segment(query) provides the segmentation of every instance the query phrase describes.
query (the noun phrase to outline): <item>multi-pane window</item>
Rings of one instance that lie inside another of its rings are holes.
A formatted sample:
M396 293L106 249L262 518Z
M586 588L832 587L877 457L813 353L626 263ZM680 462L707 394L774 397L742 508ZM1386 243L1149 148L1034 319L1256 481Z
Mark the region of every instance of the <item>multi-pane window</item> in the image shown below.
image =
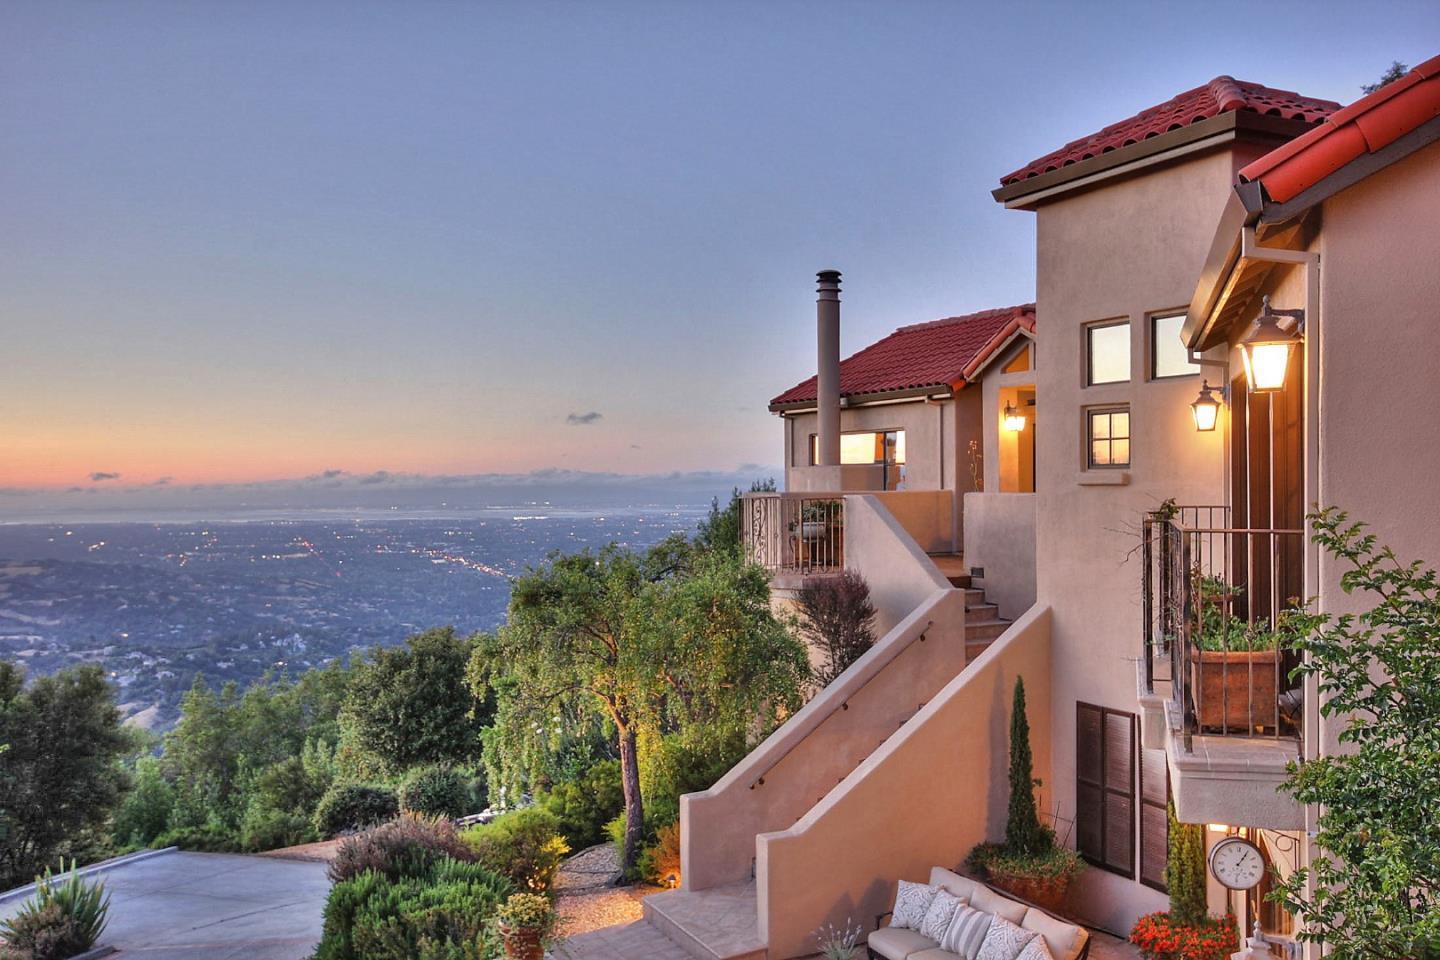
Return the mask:
M1078 852L1091 864L1134 879L1136 811L1135 780L1135 715L1085 703L1077 703L1076 796L1076 835Z
M1090 468L1116 468L1129 467L1131 460L1131 433L1129 408L1124 406L1089 409L1086 414L1087 463Z
M1200 370L1200 365L1191 361L1188 350L1181 339L1181 332L1186 316L1181 314L1151 316L1151 349L1152 377L1156 379L1197 374Z
M1086 341L1087 385L1095 385L1130 381L1131 376L1130 325L1128 321L1119 321L1092 325L1086 328Z

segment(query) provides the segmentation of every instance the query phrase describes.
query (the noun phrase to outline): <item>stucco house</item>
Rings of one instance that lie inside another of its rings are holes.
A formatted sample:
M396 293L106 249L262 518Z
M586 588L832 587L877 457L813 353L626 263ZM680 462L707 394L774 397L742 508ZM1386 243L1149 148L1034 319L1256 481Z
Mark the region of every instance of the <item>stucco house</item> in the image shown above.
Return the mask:
M1304 536L1304 512L1316 503L1341 506L1405 558L1440 563L1440 512L1433 509L1440 430L1431 384L1440 347L1440 56L1349 107L1222 76L1065 146L1002 177L995 200L1037 217L1036 304L1001 319L984 314L904 328L842 364L838 358L839 274L820 274L817 377L774 399L785 426L787 498L835 505L824 518L797 513L788 547L777 546L761 509L747 500L746 549L777 571L803 553L808 576L840 564L867 577L885 629L875 646L709 790L681 798L682 889L647 898L646 915L699 956L792 958L810 954L821 923L872 922L891 905L898 879L924 880L932 866L956 867L972 845L1004 829L1009 691L1024 676L1042 809L1091 865L1072 890L1066 913L1122 936L1140 915L1163 908L1167 800L1184 821L1207 824L1207 844L1242 842L1281 875L1308 863L1314 814L1277 791L1287 762L1336 750L1336 721L1322 717L1317 690L1288 683L1289 653L1265 648L1244 659L1206 639L1203 609L1261 631L1295 598L1339 614L1363 602L1339 590L1339 571ZM1210 882L1211 910L1233 912L1247 930L1258 920L1276 956L1319 956L1294 944L1295 919L1264 900L1265 878L1244 890ZM1008 489L1001 471L1009 389L1034 391L1022 425L1034 445L1031 491ZM986 457L982 489L973 490L958 442L980 436ZM961 331L993 330L979 358L959 364ZM996 604L1008 621L977 650L971 625L994 621ZM868 464L845 463L846 443L875 452ZM933 536L950 509L951 543ZM936 562L960 548L960 569Z

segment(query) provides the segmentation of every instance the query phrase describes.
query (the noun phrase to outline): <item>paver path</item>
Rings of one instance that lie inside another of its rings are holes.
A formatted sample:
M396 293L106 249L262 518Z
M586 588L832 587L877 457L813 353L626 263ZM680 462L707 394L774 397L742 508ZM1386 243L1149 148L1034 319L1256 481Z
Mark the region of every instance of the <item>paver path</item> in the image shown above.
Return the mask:
M262 857L177 851L104 869L99 875L111 895L110 920L102 942L120 949L120 956L142 960L301 960L309 956L321 935L323 906L329 889L325 863ZM14 915L25 899L20 896L0 903L0 920Z
M637 920L623 925L608 927L569 937L550 953L554 960L692 960L689 954L643 920Z

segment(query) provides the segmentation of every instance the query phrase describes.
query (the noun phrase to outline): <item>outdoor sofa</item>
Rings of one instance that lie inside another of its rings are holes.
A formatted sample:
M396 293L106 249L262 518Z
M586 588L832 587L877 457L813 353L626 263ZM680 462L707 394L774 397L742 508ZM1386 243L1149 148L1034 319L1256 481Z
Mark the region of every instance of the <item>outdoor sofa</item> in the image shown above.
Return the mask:
M985 884L940 867L933 867L930 873L929 886L940 888L965 901L975 910L1001 917L1022 928L1040 934L1055 960L1087 960L1090 947L1090 934L1085 928L1056 917L1035 906L1002 896ZM888 911L876 917L877 929L868 937L867 948L870 960L954 960L959 955L940 948L937 941L921 934L917 930L879 925L892 911Z

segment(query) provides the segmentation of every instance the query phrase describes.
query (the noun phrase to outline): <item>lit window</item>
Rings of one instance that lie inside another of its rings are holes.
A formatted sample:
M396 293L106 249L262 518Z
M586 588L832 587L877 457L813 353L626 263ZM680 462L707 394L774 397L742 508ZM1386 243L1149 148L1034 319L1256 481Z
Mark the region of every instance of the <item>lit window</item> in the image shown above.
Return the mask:
M1003 373L1011 373L1024 372L1030 370L1030 348L1027 346L1009 362L1003 366Z
M1130 326L1128 320L1116 323L1098 324L1086 328L1087 364L1087 385L1125 382L1130 379Z
M845 465L861 465L882 463L902 465L906 463L904 430L873 431L842 433L841 438L840 462ZM812 465L818 463L818 435L810 434L810 461Z
M1087 420L1088 465L1093 468L1117 468L1130 466L1130 416L1128 408L1119 407L1088 411Z
M1185 318L1184 313L1166 316L1156 316L1151 318L1152 330L1152 376L1156 379L1196 374L1200 372L1200 365L1190 361L1188 350L1181 339L1181 331Z

